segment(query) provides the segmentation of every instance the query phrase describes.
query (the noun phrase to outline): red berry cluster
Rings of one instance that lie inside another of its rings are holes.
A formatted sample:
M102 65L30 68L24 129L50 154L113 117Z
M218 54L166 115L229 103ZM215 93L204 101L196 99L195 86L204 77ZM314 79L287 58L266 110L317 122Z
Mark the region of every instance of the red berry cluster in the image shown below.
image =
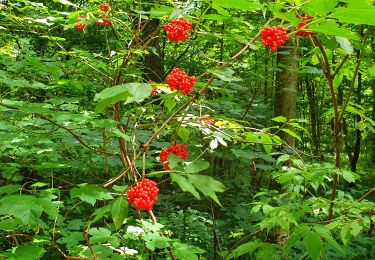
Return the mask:
M201 116L199 121L203 124L206 125L212 125L214 124L214 120L212 119L210 119L210 115L209 114L205 114Z
M97 16L98 20L96 23L98 25L102 25L104 27L109 27L111 24L111 19L109 19L107 13L111 7L109 3L101 3L99 7L100 11L104 12L103 18L101 14L98 18Z
M304 16L306 17L301 17L301 21L300 22L297 26L297 29L299 29L303 27L309 23L309 20L312 18L309 16ZM310 32L305 30L306 29L308 29L306 28L303 30L298 31L295 35L297 36L304 37L306 37L311 35L315 35L315 32Z
M172 91L173 90L181 90L182 94L184 95L189 94L192 90L196 82L196 78L193 76L189 77L184 71L182 71L178 68L174 68L170 74L166 77L166 80Z
M81 23L74 26L74 28L78 31L82 31L86 26L87 25L79 22L81 22L85 21L85 18L79 17L76 19L76 23Z
M188 158L189 153L185 144L173 144L166 149L162 149L160 153L160 162L162 162L164 163L164 167L166 170L170 170L170 169L168 161L168 157L170 153L174 154L185 160Z
M274 26L265 28L261 33L262 40L262 44L267 47L267 46L271 48L272 52L278 49L279 47L283 45L288 38L287 31L286 29L279 25L280 26Z
M182 17L178 18L180 19L175 19L170 23L165 23L164 28L167 33L167 38L171 41L178 43L179 41L184 42L190 35L188 31L192 29L192 23L188 21Z
M153 96L157 94L158 92L158 88L157 87L153 87L151 91L151 96Z
M99 8L101 11L106 12L110 9L110 4L108 3L104 3L100 4Z
M152 209L153 205L157 200L156 194L157 195L159 191L155 182L148 179L144 179L141 181L134 187L127 192L128 198L128 203L130 204L134 204L134 206L136 210L145 209L146 211L150 211Z

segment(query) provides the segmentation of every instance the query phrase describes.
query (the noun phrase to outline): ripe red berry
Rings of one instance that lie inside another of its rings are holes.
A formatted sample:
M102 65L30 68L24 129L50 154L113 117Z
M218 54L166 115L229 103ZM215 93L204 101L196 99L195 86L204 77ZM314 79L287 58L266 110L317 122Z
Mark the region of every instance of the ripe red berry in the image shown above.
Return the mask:
M159 191L155 182L145 178L141 181L134 187L127 192L128 198L128 202L129 204L133 204L136 210L144 209L148 211L150 211L157 200L156 194L157 195Z
M152 88L151 92L151 96L153 96L157 94L158 93L158 89L159 88L155 87L153 88Z
M101 11L106 12L110 9L110 4L108 3L104 3L100 4L100 7L99 7Z
M165 23L164 28L167 33L167 38L171 41L178 43L179 41L184 42L190 35L188 31L190 31L192 27L192 23L188 21L182 17L178 18L180 19L175 19L170 22L172 23Z
M75 25L74 28L78 31L82 31L86 26L86 24L80 23L86 20L84 19L86 18L79 17L76 19L76 23L79 23Z
M182 71L178 68L174 68L170 74L166 77L166 80L171 90L179 90L181 91L183 95L189 94L192 90L196 82L196 78L193 76L189 77L184 71Z
M283 45L288 38L287 31L286 29L279 25L280 26L274 26L265 28L261 33L262 40L262 44L267 47L270 47L272 51L276 51L279 47Z
M311 19L311 17L309 16L303 16L305 17L301 17L301 21L300 22L297 26L296 28L299 29L307 25ZM296 36L305 37L312 35L315 35L315 32L312 32L306 31L307 27L303 28L305 29L299 31L296 33L295 34Z
M162 149L160 153L160 162L162 162L164 163L164 167L166 170L170 170L169 164L168 161L168 157L170 153L174 154L180 157L181 159L186 160L188 157L189 153L185 144L173 144L166 149Z

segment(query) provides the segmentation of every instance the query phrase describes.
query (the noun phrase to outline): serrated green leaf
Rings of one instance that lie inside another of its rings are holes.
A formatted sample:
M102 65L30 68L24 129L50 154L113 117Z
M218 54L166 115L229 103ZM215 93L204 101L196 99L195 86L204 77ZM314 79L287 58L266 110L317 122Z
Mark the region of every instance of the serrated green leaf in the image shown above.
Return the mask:
M287 122L287 118L283 116L277 116L279 117L275 117L270 120L272 120L276 122L283 123Z
M170 174L172 181L176 182L180 187L183 191L189 192L195 197L198 199L200 199L200 195L199 194L195 188L187 179L180 175L176 173L171 172Z
M106 200L111 199L113 198L108 191L103 188L99 186L88 184L82 184L80 187L71 189L70 194L71 198L78 198L92 205L94 205L97 199L98 200Z
M361 225L359 225L358 221L355 221L351 223L350 226L350 232L352 236L356 236L361 233L361 232L363 228Z
M372 6L368 6L365 8L356 8L340 7L336 8L332 14L329 17L336 18L341 22L345 24L349 24L362 25L360 24L367 25L375 25L375 8Z
M203 175L199 175L195 174L195 175L188 174L187 176L190 182L191 183L201 192L206 196L208 196L221 206L221 205L216 194L216 192L224 192L225 190L225 186L220 182L209 176Z
M105 228L101 228L102 227L98 228L92 228L89 230L89 234L93 237L90 237L91 244L92 243L103 243L109 241L111 237L111 231Z
M13 184L12 185L8 185L1 187L0 188L0 195L4 193L8 194L8 195L16 192L20 190L21 186L22 185Z
M227 82L231 82L242 81L242 79L238 77L233 76L234 73L236 72L232 70L233 69L226 68L222 70L214 69L208 69L207 71L211 73L220 79Z
M226 259L230 260L231 259L236 259L241 256L252 252L261 246L263 244L260 242L256 242L253 241L246 243L239 246L230 253Z
M185 244L177 242L173 243L173 252L177 259L181 259L198 260L198 258L197 254L202 254L206 251L197 247L186 244Z
M309 26L309 30L320 33L324 33L329 35L345 37L346 38L354 40L358 40L359 38L349 30L343 27L339 26L336 22L332 21L325 21L325 22L318 24L313 24Z
M344 245L347 245L351 237L350 228L351 230L350 224L348 224L344 225L341 229L340 234L341 235L341 239Z
M343 253L344 253L344 250L342 248L336 241L332 236L331 231L327 227L319 225L316 226L315 225L313 229L330 244L335 247L335 248Z
M354 50L354 49L351 43L348 39L344 37L336 36L336 39L338 43L339 43L341 48L348 54L350 55L353 54Z
M123 222L127 216L128 214L128 204L127 200L123 197L119 197L119 198L115 200L112 206L111 211L112 218L116 229L117 230L120 228Z
M10 260L19 260L23 259L34 260L40 259L42 257L46 250L45 249L34 244L29 244L25 245L22 245L18 246L12 255L9 259Z
M190 134L189 130L188 130L184 127L179 127L177 131L178 136L179 136L184 143L187 143L188 141L189 136Z
M272 150L272 139L268 134L264 133L262 133L261 136L261 141L263 144L263 146L267 154L270 154Z
M185 168L185 172L188 173L195 173L208 169L210 165L209 162L203 161L199 161L199 160L188 164Z
M301 138L301 137L291 130L286 128L281 128L280 130L295 138L300 141L302 141Z
M320 255L320 252L323 246L323 242L318 234L314 232L310 231L309 230L306 234L305 232L305 236L303 240L304 241L304 245L308 253L313 260L318 259L319 259Z

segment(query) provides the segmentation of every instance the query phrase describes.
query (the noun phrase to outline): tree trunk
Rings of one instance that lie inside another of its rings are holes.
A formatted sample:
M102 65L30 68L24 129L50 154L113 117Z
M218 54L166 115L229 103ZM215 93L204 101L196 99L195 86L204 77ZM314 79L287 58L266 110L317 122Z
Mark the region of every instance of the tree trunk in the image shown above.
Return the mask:
M154 37L150 42L149 46L155 50L152 51L145 56L144 63L144 67L143 71L147 80L151 80L155 82L163 82L164 69L163 66L159 37ZM146 39L154 32L158 29L160 23L158 19L151 19L148 23L143 32L143 38Z
M297 68L298 70L298 55L296 47L294 42L288 41L285 47L280 48L280 50L277 55L277 65L280 70L276 74L275 94L274 99L274 116L283 116L289 119L294 118L296 114L296 104L298 81ZM295 138L283 132L279 135L288 145L293 146L295 142Z
M312 147L312 151L314 155L320 155L320 147L319 128L319 123L318 106L317 101L316 90L314 84L311 83L309 77L305 77L305 83L309 106L310 122L311 139Z

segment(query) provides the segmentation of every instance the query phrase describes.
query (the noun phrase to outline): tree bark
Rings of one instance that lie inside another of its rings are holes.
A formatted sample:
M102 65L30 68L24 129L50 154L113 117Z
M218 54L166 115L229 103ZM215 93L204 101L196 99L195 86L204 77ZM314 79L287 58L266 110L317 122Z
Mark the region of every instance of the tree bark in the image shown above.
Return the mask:
M277 63L279 70L276 74L275 94L274 99L274 116L283 116L289 119L295 118L296 114L296 105L298 82L298 76L297 72L298 66L298 55L295 43L292 41L288 41L285 46L281 48L277 55ZM280 136L289 146L294 146L295 142L295 138L281 131Z

